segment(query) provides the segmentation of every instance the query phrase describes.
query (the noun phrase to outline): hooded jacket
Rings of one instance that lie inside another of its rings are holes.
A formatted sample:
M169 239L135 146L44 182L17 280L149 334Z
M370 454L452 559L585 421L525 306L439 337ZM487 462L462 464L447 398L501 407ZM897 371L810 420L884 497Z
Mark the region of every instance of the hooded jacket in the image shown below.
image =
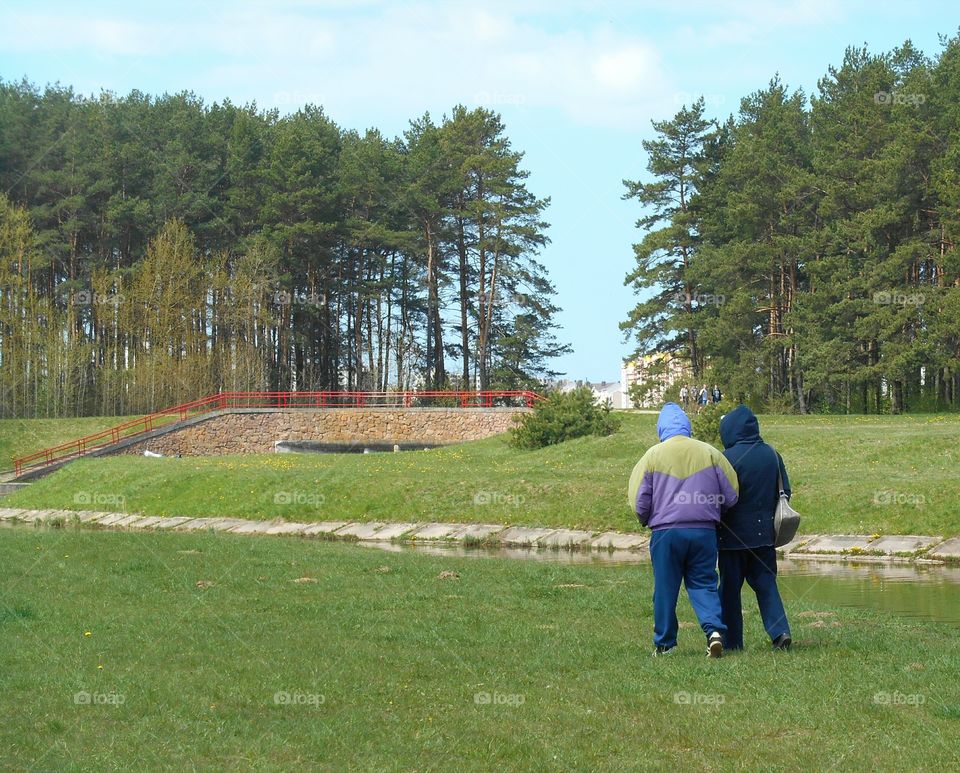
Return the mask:
M690 420L677 403L667 403L661 411L657 425L658 436L661 442L648 449L633 470L628 486L628 501L642 524L655 530L685 527L715 528L719 524L721 511L736 503L738 496L738 484L735 472L724 456L710 445L692 438Z
M723 514L719 535L720 550L745 549L774 545L774 516L779 497L777 474L779 468L786 494L791 495L790 484L783 461L779 454L761 439L757 417L747 406L741 404L723 417L720 424L720 435L725 449L724 454L735 470L739 481L739 501Z

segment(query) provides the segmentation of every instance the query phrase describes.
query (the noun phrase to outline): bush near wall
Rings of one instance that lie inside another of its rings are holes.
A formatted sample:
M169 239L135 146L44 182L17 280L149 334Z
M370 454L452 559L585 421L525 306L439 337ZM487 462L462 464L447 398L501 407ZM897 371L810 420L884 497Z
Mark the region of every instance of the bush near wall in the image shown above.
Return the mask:
M535 449L563 442L570 439L589 435L606 436L616 432L620 426L620 419L612 413L609 405L597 405L593 392L586 386L565 393L555 392L535 404L533 412L514 418L518 426L511 429L511 446L524 449Z

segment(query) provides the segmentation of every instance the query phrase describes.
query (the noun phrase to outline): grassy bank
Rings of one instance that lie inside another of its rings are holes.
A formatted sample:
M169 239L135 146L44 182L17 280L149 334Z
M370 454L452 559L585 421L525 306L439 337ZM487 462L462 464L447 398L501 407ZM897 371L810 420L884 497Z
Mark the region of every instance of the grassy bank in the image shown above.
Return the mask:
M216 516L298 520L468 521L625 530L638 528L624 501L628 472L655 438L655 415L627 414L620 432L608 438L584 438L536 451L515 451L500 437L424 452L358 455L277 455L167 459L119 457L78 461L3 501L7 507L120 510L155 515ZM960 497L957 450L960 416L899 416L895 417L762 417L762 433L785 457L806 532L960 534L960 524L955 505Z
M747 650L710 662L688 606L682 599L680 650L668 659L650 658L650 575L638 567L584 567L387 553L355 546L299 540L246 539L221 535L91 533L21 529L0 531L0 560L6 580L0 599L1 763L15 769L155 769L172 767L274 769L303 765L326 769L704 769L901 769L955 765L960 703L960 668L951 627L797 601L791 604L797 647L787 654L770 652L755 612L747 615Z
M123 417L99 417L40 419L0 419L0 471L12 469L13 459L49 447L77 439L137 418L137 415Z

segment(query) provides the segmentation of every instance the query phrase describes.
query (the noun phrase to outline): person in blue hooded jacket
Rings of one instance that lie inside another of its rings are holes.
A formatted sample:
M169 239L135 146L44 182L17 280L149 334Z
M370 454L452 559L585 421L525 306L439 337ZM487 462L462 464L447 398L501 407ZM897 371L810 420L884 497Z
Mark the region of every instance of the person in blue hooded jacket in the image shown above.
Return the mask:
M634 468L628 484L628 503L642 525L652 529L650 548L654 579L654 656L673 652L677 644L678 624L676 609L681 583L686 587L687 594L707 639L707 654L712 658L722 657L724 628L718 594L717 561L717 529L723 510L737 502L737 479L733 468L723 455L711 445L692 438L691 422L680 406L671 402L663 406L657 424L659 443L649 448Z
M720 419L720 433L724 448L724 455L736 471L739 482L739 497L735 505L723 513L718 533L720 585L719 589L723 620L727 628L725 645L729 649L743 649L743 629L741 591L745 580L756 595L764 627L775 649L789 649L791 642L790 630L785 609L776 583L777 561L775 548L774 517L779 498L778 471L782 479L784 491L789 496L791 492L789 479L781 456L761 439L758 419L748 407L740 405Z

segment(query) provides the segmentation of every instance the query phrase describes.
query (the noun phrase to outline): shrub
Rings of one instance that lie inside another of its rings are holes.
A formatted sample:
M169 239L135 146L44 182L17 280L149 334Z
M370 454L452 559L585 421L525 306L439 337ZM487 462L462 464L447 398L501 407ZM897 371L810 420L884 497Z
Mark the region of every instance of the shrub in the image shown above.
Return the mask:
M574 438L588 435L605 436L614 433L620 426L620 419L613 414L609 405L597 406L592 391L587 387L582 387L565 393L554 392L534 405L533 411L517 417L518 426L511 429L511 445L518 448L533 449L555 444Z
M703 407L699 414L692 415L692 430L694 438L711 444L718 448L723 448L720 436L720 419L727 411L718 404L710 403Z

